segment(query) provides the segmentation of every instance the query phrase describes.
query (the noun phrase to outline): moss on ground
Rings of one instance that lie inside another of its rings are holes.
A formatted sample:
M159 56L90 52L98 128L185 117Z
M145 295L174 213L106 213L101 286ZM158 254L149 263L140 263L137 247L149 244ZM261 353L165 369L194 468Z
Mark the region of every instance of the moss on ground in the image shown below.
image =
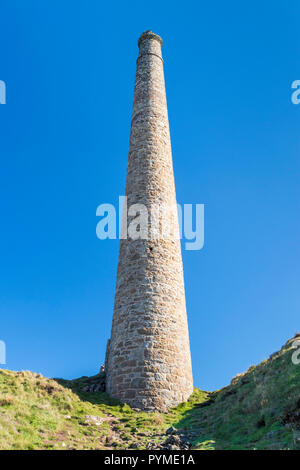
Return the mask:
M171 425L187 434L195 449L203 450L220 449L300 449L300 365L294 365L291 358L293 351L293 340L289 340L281 350L257 366L252 366L247 372L236 377L229 386L212 393L195 389L190 399L165 414L138 412L110 397L102 392L94 393L82 392L87 381L96 379L84 377L75 380L49 379L28 371L16 372L0 369L0 449L145 449L150 442L160 444L166 440L165 430ZM90 422L86 417L92 415L103 419L102 423Z

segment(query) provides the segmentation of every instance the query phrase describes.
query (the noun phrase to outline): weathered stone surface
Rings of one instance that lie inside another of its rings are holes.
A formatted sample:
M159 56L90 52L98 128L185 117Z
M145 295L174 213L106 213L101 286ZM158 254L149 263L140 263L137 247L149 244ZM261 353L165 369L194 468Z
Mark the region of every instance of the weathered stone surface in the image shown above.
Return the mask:
M82 392L87 392L91 393L104 392L106 387L106 385L105 387L106 381L105 372L102 372L97 375L93 377L89 378L87 376L86 380L83 383Z
M112 396L130 404L134 407L147 410L164 410L186 400L193 391L193 386L180 242L178 238L178 223L177 214L172 220L174 232L169 239L155 238L133 240L129 237L120 241L120 246L114 311L111 338L108 343L105 365L106 375L106 390ZM144 204L148 209L154 204L162 204L170 208L176 204L176 200L163 67L161 51L162 41L160 37L151 32L145 32L140 36L131 129L126 188L128 207L137 203Z
M98 416L92 415L87 415L86 414L84 423L90 425L100 426L104 421L105 419Z
M192 445L189 439L189 435L183 431L179 431L172 427L166 431L166 438L164 442L158 443L154 441L147 444L147 450L189 450L192 446Z

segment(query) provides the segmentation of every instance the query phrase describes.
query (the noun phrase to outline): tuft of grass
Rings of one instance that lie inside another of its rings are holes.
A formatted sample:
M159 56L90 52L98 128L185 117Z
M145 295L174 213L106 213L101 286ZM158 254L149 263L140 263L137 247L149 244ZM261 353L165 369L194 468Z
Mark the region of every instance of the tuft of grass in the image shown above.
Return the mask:
M4 396L0 396L0 406L9 406L13 404L15 400L15 398L11 396L7 395L2 395Z

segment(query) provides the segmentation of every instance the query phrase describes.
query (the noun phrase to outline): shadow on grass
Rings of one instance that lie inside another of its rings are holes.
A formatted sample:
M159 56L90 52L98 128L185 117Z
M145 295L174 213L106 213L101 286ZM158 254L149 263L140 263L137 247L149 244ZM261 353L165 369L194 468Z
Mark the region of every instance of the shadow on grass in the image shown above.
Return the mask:
M101 391L95 392L84 391L85 387L89 387L92 385L97 385L103 378L103 374L98 374L91 377L84 376L77 379L71 380L67 380L58 378L54 378L55 381L62 386L69 389L80 398L81 401L89 402L94 405L105 405L111 407L118 407L121 409L124 405L117 400L111 397L106 393Z
M173 425L179 432L181 431L187 435L194 449L201 450L215 450L216 444L214 438L208 430L207 424L204 420L204 410L208 410L213 405L214 401L211 397L211 393L205 396L199 396L199 393L195 392L187 403L183 403L173 410L178 417L177 421L174 421Z

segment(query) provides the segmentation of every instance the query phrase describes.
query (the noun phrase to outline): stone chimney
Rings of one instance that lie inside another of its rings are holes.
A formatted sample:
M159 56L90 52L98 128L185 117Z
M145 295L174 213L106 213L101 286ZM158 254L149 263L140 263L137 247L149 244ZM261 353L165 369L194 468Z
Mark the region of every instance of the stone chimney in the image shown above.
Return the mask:
M106 360L106 390L112 396L139 409L163 411L188 399L193 390L193 385L180 241L179 236L177 211L173 219L174 236L166 238L152 236L150 229L148 238L135 239L129 236L121 241L120 246L112 330ZM128 209L134 204L145 204L150 214L152 205L176 206L176 200L162 56L161 52L162 38L150 31L145 31L138 40L139 50L137 65L127 174L126 191ZM127 228L133 218L128 216L124 223Z

